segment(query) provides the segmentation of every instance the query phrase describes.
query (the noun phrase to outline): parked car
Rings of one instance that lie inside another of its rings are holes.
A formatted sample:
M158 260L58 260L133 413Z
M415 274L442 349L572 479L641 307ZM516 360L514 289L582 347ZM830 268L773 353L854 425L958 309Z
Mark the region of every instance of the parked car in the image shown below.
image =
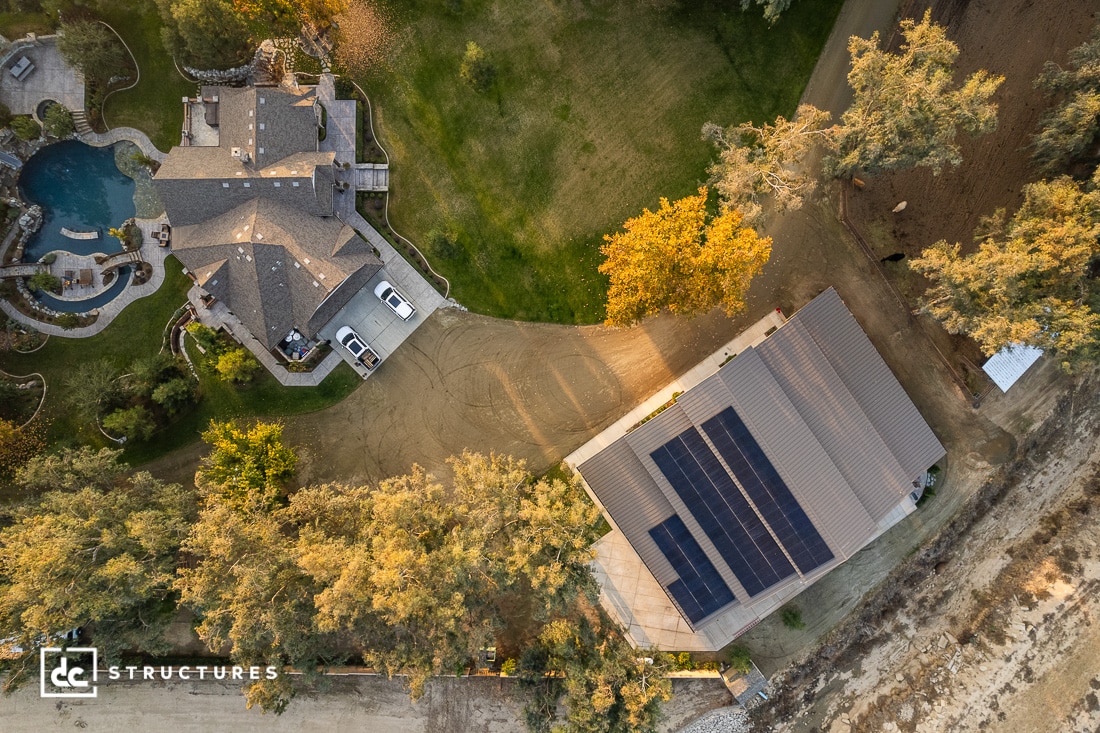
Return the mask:
M375 288L375 295L393 310L398 316L404 320L410 319L415 313L415 309L408 299L401 294L387 281L382 281Z
M338 342L348 350L366 369L371 370L380 362L380 358L354 330L346 325L337 330L336 337Z

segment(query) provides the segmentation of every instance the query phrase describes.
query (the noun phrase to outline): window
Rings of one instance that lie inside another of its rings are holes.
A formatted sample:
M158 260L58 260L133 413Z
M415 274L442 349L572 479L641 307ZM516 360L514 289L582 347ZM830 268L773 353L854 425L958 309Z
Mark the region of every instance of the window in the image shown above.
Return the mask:
M259 130L265 130L265 123L261 123L263 122L259 123Z
M281 187L281 182L277 181L274 182L274 187L277 188Z
M294 181L293 183L292 181L292 187L299 187L299 185L300 185L298 181Z
M223 182L222 185L223 188L229 188L230 184L227 182Z
M246 188L250 188L250 184L251 185L249 181L245 181L243 185Z
M264 154L265 150L264 147L259 147L258 152L260 154Z

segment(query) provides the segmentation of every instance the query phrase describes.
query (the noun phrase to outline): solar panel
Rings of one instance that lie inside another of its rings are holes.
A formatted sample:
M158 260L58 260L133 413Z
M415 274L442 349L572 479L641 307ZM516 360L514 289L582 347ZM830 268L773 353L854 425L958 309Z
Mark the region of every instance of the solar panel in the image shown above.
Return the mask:
M705 554L679 516L674 515L649 530L650 535L678 575L680 579L668 585L668 589L690 622L695 623L735 600L734 595Z
M754 596L794 573L793 568L776 542L695 428L690 428L651 453L652 458L749 595Z
M808 573L833 559L834 556L804 511L735 410L731 406L702 424L703 429L790 556L803 574Z

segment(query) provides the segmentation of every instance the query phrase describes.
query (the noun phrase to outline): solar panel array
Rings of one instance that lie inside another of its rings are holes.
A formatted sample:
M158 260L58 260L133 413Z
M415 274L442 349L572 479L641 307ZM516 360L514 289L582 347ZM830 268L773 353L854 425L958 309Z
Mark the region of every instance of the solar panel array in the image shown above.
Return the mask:
M749 595L754 596L795 573L793 568L774 539L695 428L690 428L649 454Z
M673 515L660 524L650 529L648 532L680 578L666 587L690 622L696 623L735 600L734 595L678 515Z
M832 560L834 556L800 505L735 410L730 407L702 424L702 428L751 499L801 572L805 574Z

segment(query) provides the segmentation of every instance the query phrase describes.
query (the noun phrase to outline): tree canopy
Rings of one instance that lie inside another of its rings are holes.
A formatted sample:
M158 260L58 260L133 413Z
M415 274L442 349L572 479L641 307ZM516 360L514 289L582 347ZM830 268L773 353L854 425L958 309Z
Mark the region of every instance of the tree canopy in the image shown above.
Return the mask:
M1068 69L1063 69L1052 61L1046 63L1042 73L1035 82L1036 87L1061 97L1060 103L1043 115L1040 121L1040 131L1033 139L1034 159L1045 172L1057 171L1072 161L1086 157L1095 144L1100 130L1100 26L1096 26L1091 39L1070 51Z
M177 552L195 513L195 493L177 485L164 484L144 472L126 477L126 467L117 462L118 451L84 449L32 459L19 475L19 485L36 497L10 512L11 523L0 531L0 637L16 637L31 654L38 639L94 622L97 644L109 657L136 646L152 652L165 650L163 634L175 611L173 587Z
M674 313L689 315L704 312L720 304L732 315L742 309L750 282L769 259L771 247L771 238L760 237L753 229L741 226L742 216L736 209L729 209L711 218L706 211L707 189L703 186L695 196L689 196L671 203L663 197L656 213L645 209L642 214L626 221L621 232L606 236L601 250L607 259L598 268L610 277L606 320L609 325L629 325L667 308Z
M1028 185L1024 188L1025 202L1010 220L1003 210L984 222L978 233L978 252L963 257L960 245L939 241L909 265L934 283L924 299L923 309L944 323L949 332L970 334L988 355L1009 344L1020 343L1038 347L1061 356L1066 365L1095 360L1100 344L1100 296L1092 269L1100 248L1100 191L1096 190L1100 176L1083 186L1067 176Z
M778 211L798 209L806 195L816 186L815 174L805 169L804 165L808 152L816 143L825 141L832 132L824 128L830 114L809 105L801 105L790 122L780 115L774 123L757 127L748 122L723 129L714 123L705 124L702 131L703 138L715 144L719 150L719 158L708 167L709 182L718 192L723 207L740 210L746 223L756 226L762 218L762 199L772 197Z
M248 25L231 0L155 0L163 23L162 40L166 48L183 63L194 68L209 69L222 69L235 67L248 62L252 54L251 34Z
M826 169L838 176L850 175L860 168L870 174L915 166L931 167L936 174L946 165L957 165L962 159L955 141L959 127L971 135L985 134L995 129L997 106L990 99L1004 79L982 70L972 73L957 86L953 80L959 49L946 37L946 28L932 23L930 10L919 23L907 18L901 22L901 31L905 40L897 54L880 49L877 31L869 40L853 36L848 43L853 65L847 78L854 94L852 105L843 115L837 133L835 149L826 162Z
M105 25L97 21L82 18L62 23L57 44L58 50L69 65L79 70L88 79L103 82L126 71L130 58L117 36Z
M202 461L196 476L196 484L204 494L215 494L224 502L241 506L258 501L266 505L273 505L276 501L284 481L293 475L298 459L294 451L282 443L282 423L258 422L250 428L244 428L234 422L212 422L201 438L213 449Z

